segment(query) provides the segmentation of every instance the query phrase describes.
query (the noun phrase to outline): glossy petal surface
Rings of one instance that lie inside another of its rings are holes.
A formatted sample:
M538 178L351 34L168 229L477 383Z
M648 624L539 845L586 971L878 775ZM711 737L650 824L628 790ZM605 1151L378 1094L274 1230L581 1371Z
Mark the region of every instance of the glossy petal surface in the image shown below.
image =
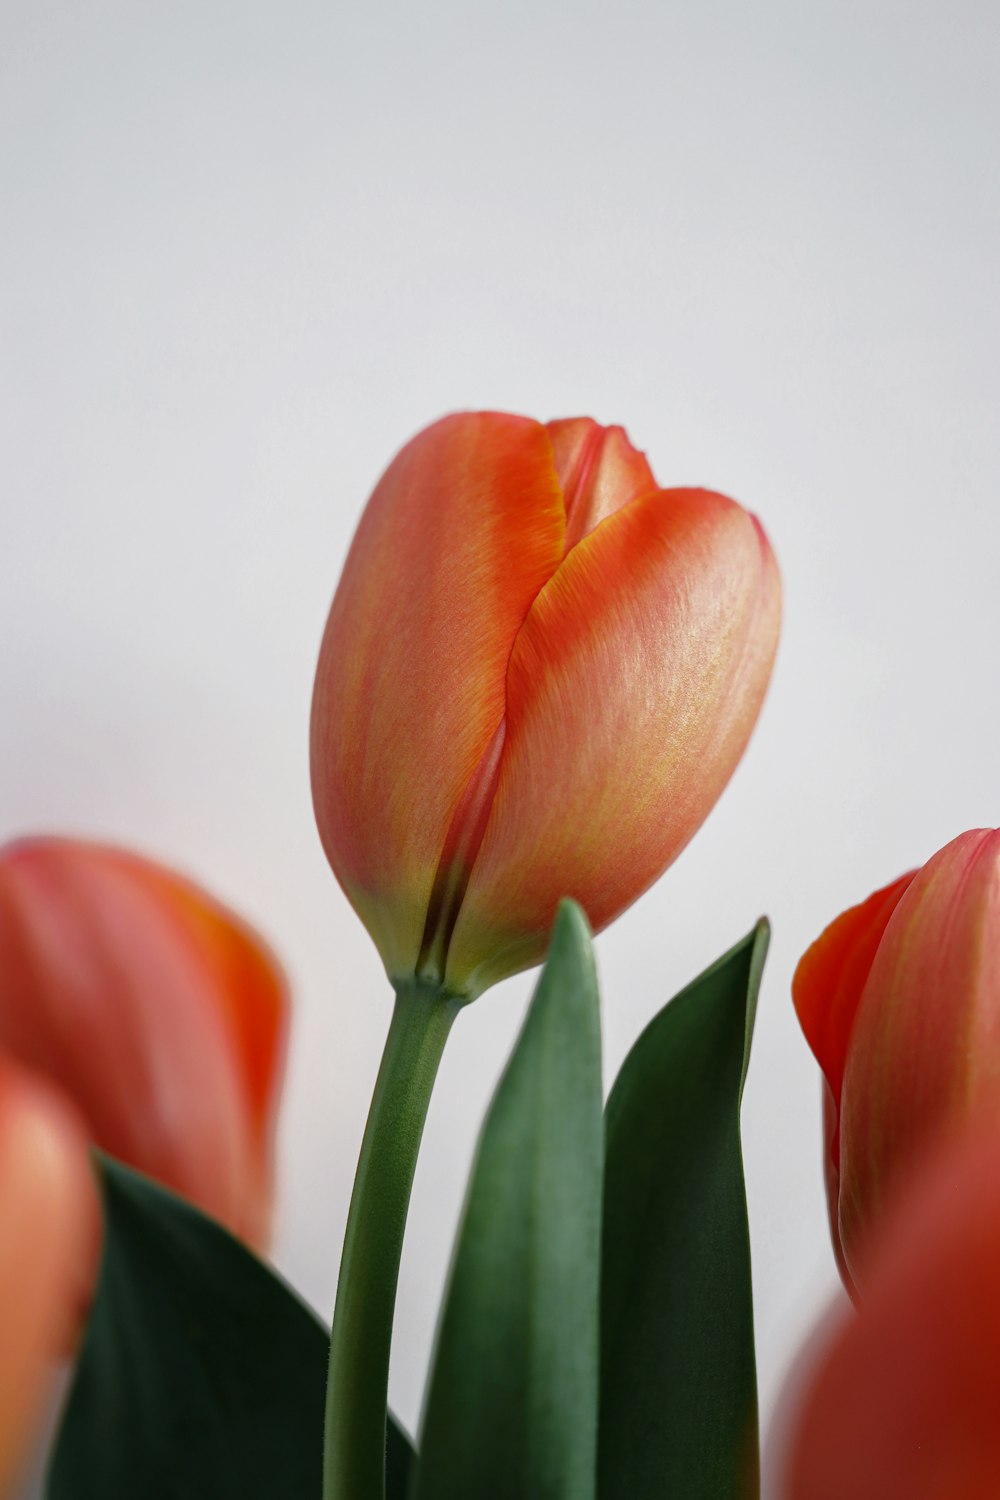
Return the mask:
M97 1205L82 1127L61 1099L42 1082L16 1068L9 1059L0 1054L0 1354L0 1496L8 1496L30 1443L53 1370L53 1355L72 1320L79 1283L80 1258L93 1259L98 1241Z
M1000 1425L997 1421L997 1393L1000 1379L1000 1148L994 1127L988 1133L947 1147L917 1179L895 1215L865 1275L866 1298L859 1314L846 1320L823 1350L806 1394L790 1454L782 1500L993 1500L1000 1471Z
M793 999L803 1032L825 1076L823 1112L826 1186L832 1238L842 1277L854 1295L855 1288L843 1256L839 1228L840 1164L840 1097L849 1039L866 981L887 924L915 874L913 870L837 917L803 955L793 978Z
M367 926L392 977L414 972L446 843L459 864L467 841L452 821L504 717L506 669L511 645L534 599L564 554L565 514L546 429L530 419L489 413L450 416L423 431L402 450L381 479L361 519L327 623L317 673L311 732L312 782L318 826L333 870ZM483 799L473 796L468 819L474 824Z
M448 953L448 981L474 995L499 978L538 960L560 897L574 897L598 931L644 890L681 851L717 800L746 745L767 686L779 629L780 591L773 555L755 520L730 500L707 491L673 490L647 495L619 509L575 546L536 600L514 645L507 676L506 732L497 790Z
M619 426L603 427L588 417L552 421L547 424L566 512L566 533L565 546L568 551L603 520L633 500L658 488L645 456L631 445L623 428Z
M917 872L911 871L836 918L801 958L793 980L793 997L800 1025L835 1097L839 1099L851 1031L865 985L885 929L899 901Z
M232 913L174 873L127 853L77 841L39 838L9 846L0 858L0 1044L60 1086L78 1108L96 1144L187 1196L253 1244L267 1237L272 1187L272 1134L284 1043L287 999L283 977L268 951Z
M842 1087L840 1233L849 1264L854 1264L892 1196L929 1146L981 1106L1000 1114L1000 831L976 830L957 837L926 864L905 891L878 946L852 1030Z

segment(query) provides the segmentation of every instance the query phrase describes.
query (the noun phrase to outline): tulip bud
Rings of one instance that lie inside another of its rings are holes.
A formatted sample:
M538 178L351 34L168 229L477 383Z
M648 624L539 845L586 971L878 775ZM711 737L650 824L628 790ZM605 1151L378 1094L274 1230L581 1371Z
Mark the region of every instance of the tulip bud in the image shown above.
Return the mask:
M794 1001L803 1030L824 1072L827 1087L826 1140L829 1203L835 1246L846 1286L856 1296L859 1264L868 1238L879 1226L889 1201L928 1147L982 1106L1000 1116L1000 831L978 830L957 837L923 866L839 917L803 956L793 982Z
M76 1308L80 1246L97 1247L97 1210L83 1129L70 1106L42 1081L18 1068L0 1053L0 1382L0 1497L9 1495L42 1409L54 1351L65 1334Z
M169 870L128 853L66 838L18 840L0 851L0 1046L60 1087L73 1101L97 1146L178 1191L256 1247L268 1237L273 1179L273 1129L283 1056L287 1006L285 981L273 956L243 922L204 892Z
M771 549L756 519L725 497L705 490L662 490L622 429L578 419L547 424L492 412L450 416L419 433L388 466L362 516L327 623L318 665L311 728L312 785L319 831L333 870L371 934L394 983L422 975L464 999L541 958L560 898L575 897L598 931L643 892L685 846L715 803L745 748L769 679L779 629L779 579Z
M1000 1149L995 1119L986 1133L978 1125L968 1136L943 1142L911 1180L865 1270L865 1299L858 1313L841 1321L835 1333L823 1338L805 1386L786 1459L782 1500L995 1500L1000 1472L1000 1424L997 1420L997 1392L1000 1363Z

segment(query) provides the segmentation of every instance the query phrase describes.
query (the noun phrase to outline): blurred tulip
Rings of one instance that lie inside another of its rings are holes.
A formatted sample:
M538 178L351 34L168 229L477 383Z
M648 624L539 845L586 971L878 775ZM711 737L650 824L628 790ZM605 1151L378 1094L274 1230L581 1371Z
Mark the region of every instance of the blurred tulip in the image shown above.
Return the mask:
M826 1336L803 1394L785 1468L783 1500L994 1500L1000 1491L1000 1428L997 1391L1000 1387L1000 1145L994 1120L989 1131L939 1145L912 1181L865 1270L865 1299L858 1313L841 1322L833 1337Z
M10 1494L40 1416L54 1354L75 1313L81 1245L96 1247L98 1236L97 1209L83 1128L68 1103L49 1086L20 1069L0 1053L0 1497Z
M575 896L599 930L642 893L680 852L714 805L745 748L769 680L779 629L780 585L771 549L757 521L732 501L703 489L662 490L622 429L579 419L544 424L511 415L482 413L448 416L417 435L388 466L361 519L327 623L318 664L311 729L312 784L319 830L333 870L375 941L392 981L423 975L464 999L541 958L560 897Z
M231 912L179 875L133 854L79 841L49 838L17 841L0 851L0 1046L61 1087L79 1111L96 1145L184 1195L254 1246L261 1247L268 1237L273 1179L273 1132L283 1059L287 1013L286 987L279 966L257 936Z
M976 830L959 836L925 864L838 918L801 959L792 985L801 1026L826 1076L827 1185L834 1241L845 1284L857 1296L858 1264L869 1236L878 1230L887 1203L930 1144L983 1106L1000 1118L1000 831Z

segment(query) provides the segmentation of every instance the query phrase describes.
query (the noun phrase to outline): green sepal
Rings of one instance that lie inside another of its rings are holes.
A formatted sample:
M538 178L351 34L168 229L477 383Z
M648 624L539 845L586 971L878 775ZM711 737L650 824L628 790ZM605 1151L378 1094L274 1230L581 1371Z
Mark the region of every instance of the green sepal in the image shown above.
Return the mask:
M412 1496L417 1500L591 1500L595 1492L601 1177L603 1148L599 999L589 928L580 907L564 901L557 917L548 957L521 1034L496 1093L480 1137L440 1327Z
M759 1493L758 1423L749 1239L739 1121L760 979L769 939L769 926L763 919L752 933L659 1012L635 1044L622 1068L607 1105L601 1331L602 1347L599 1462L599 1500L665 1496L694 1500L755 1500Z
M329 1343L327 1331L287 1285L239 1242L187 1202L115 1160L97 1158L105 1202L105 1242L99 1282L49 1472L46 1500L291 1500L316 1500L322 1488L324 1401ZM404 1500L412 1454L408 1438L390 1421L387 1457L387 1493L391 1500Z

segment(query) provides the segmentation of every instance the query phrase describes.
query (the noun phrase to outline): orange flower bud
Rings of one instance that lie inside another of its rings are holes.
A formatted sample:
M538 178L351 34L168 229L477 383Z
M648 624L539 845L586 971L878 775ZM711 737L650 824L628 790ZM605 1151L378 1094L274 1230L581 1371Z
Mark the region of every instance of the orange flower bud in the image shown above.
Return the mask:
M450 416L419 433L388 466L362 516L327 623L316 678L311 734L312 792L321 836L334 872L371 934L393 981L424 974L466 998L542 957L559 899L574 896L599 930L642 893L680 852L718 799L749 739L769 678L779 630L779 578L770 547L757 521L732 501L704 490L661 490L623 431L580 419L544 424L511 415L481 413Z
M1000 1147L995 1120L986 1134L978 1127L966 1138L944 1142L916 1174L865 1269L865 1299L858 1313L842 1321L833 1336L824 1338L800 1404L781 1494L788 1500L994 1500L1000 1473L1000 1424L997 1420L997 1391L1000 1374Z
M878 1228L886 1204L930 1144L982 1106L1000 1117L1000 831L978 830L957 837L926 864L838 918L801 959L793 983L794 1000L803 1030L824 1072L827 1086L827 1177L833 1238L846 1285L856 1295L859 1261L870 1233Z
M268 1237L273 1179L273 1128L283 1057L287 1012L286 984L275 960L252 930L210 896L168 869L123 851L64 838L15 841L0 852L0 1046L59 1086L74 1103L97 1146L178 1191L256 1247Z
M97 1246L97 1210L83 1129L68 1103L42 1081L34 1078L0 1054L0 1385L0 1497L9 1495L33 1434L52 1371L53 1351L63 1338L76 1310L80 1245Z

